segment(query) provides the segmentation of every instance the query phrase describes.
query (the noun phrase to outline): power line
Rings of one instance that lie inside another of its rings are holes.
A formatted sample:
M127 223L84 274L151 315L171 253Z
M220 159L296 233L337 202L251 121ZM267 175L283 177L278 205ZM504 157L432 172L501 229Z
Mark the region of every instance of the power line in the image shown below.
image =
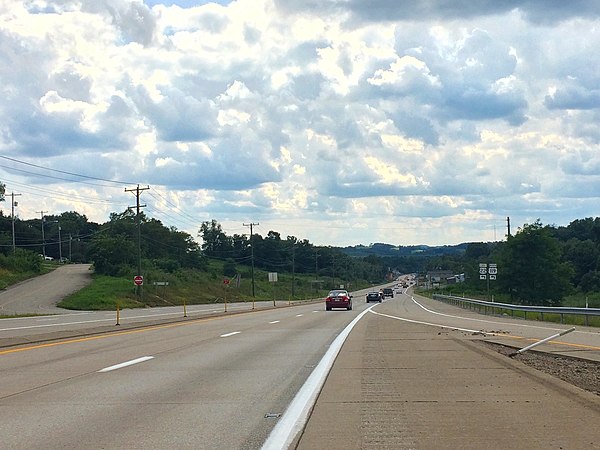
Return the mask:
M88 179L124 185L130 185L134 183L106 179L79 174L41 166L12 158L0 154L0 158L21 164L41 169L64 174L78 177ZM13 168L14 170L23 171L23 170ZM37 175L46 176L41 174L33 173ZM75 180L67 180L70 181L77 181ZM0 166L3 167L7 166ZM53 178L53 177L47 176Z
M21 186L23 191L27 191L31 195L43 197L48 197L48 193L52 194L52 198L61 198L67 200L84 200L88 203L121 205L125 205L117 202L112 202L107 200L103 200L91 197L70 194L66 194L55 190L51 190L46 188L38 188L28 184L21 183L8 179L3 180L13 185ZM35 191L43 192L41 193L35 193Z

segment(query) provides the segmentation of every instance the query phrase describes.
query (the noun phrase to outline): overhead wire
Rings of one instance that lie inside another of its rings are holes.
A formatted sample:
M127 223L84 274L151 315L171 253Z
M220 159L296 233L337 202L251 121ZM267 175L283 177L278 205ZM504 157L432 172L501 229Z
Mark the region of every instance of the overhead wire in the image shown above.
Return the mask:
M130 185L136 183L117 181L119 180L113 180L79 174L41 166L31 163L13 158L8 157L4 155L0 155L0 158L21 164L54 172L59 173L65 174L82 178L118 184L125 185ZM47 177L54 178L47 175L39 174L38 175ZM14 169L24 172L27 172L19 169ZM77 181L75 180L68 180L71 181Z

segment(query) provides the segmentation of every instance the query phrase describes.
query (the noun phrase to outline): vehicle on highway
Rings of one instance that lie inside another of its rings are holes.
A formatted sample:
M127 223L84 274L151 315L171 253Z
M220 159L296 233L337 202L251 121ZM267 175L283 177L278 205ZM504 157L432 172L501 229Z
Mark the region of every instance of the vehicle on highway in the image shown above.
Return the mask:
M325 300L326 310L328 311L334 308L344 308L348 310L352 310L352 296L345 290L331 290Z
M379 292L370 292L366 294L366 302L369 303L373 301L374 302L382 302L383 298L380 294Z
M393 298L394 296L394 292L392 288L383 288L383 293L384 297L389 297Z

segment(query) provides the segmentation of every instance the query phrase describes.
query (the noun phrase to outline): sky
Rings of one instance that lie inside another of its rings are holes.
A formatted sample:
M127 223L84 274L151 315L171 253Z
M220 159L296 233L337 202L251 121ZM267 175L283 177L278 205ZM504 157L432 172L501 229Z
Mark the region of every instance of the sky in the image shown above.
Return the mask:
M0 180L19 202L15 212L22 220L74 210L101 224L136 203L131 190L140 185L144 213L195 237L202 222L216 219L228 235L248 233L248 223L263 237L271 230L319 245L342 246L377 243L400 245L439 245L504 240L509 216L512 231L535 221L558 226L598 214L600 185L600 2L593 0L455 0L239 0L218 2L137 0L0 0ZM5 215L11 213L10 196L0 206Z

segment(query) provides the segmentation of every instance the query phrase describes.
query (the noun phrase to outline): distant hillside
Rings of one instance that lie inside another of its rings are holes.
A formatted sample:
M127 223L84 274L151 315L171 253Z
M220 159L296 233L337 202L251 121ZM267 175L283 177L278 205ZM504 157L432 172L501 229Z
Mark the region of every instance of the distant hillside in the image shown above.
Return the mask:
M368 246L362 245L343 247L342 251L350 256L359 257L365 257L371 255L382 257L420 256L425 257L432 257L450 255L460 255L464 253L468 245L467 243L455 245L433 246L422 245L412 246L396 246L389 244L379 243L375 243Z

